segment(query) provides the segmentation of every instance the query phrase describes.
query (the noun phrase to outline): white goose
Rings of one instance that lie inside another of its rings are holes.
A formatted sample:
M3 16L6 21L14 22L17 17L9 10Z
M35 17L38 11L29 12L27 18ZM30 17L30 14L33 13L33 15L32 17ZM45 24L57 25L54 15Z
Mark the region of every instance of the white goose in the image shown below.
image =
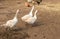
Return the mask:
M37 10L36 10L33 17L31 17L24 21L27 22L29 24L33 24L37 19L36 12L37 14Z
M0 26L8 27L12 27L17 24L18 21L17 16L17 15L19 11L19 8L16 12L16 13L13 19L11 20L9 20L4 24Z
M32 8L30 12L28 13L30 14L24 15L22 18L21 16L22 21L23 21L33 16L32 13L32 12L34 8L34 6L32 6Z

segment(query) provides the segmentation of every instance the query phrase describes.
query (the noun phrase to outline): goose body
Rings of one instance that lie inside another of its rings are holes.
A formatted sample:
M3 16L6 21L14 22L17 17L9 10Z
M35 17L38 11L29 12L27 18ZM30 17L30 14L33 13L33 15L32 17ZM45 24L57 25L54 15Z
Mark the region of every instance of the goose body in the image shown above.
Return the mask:
M37 10L36 10L33 17L31 17L24 21L26 22L30 24L36 23L35 22L37 19L37 15L36 17Z
M15 16L12 20L9 20L4 24L1 26L11 27L15 26L17 23L18 22L17 15L19 11L20 10L17 10Z
M32 13L32 12L34 8L34 6L32 6L32 8L30 12L28 13L30 14L24 15L22 18L21 16L22 21L24 21L33 16Z

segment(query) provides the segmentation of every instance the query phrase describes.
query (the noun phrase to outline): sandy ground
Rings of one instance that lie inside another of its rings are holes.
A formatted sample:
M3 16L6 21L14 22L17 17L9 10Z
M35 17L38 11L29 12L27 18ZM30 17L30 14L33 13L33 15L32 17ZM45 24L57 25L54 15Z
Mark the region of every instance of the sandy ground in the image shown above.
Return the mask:
M10 29L7 30L6 28L2 27L0 27L0 39L60 39L60 5L59 0L55 1L57 0L50 1L52 0L46 0L48 1L44 0L43 1L41 4L42 5L37 6L39 5L35 4L35 8L34 12L37 8L38 11L37 16L38 18L34 25L30 25L25 23L26 22L21 21L21 17L26 14L29 13L30 9L31 11L31 7L26 7L24 4L24 2L21 2L24 0L20 1L22 0L11 0L13 1L9 0L8 1L2 0L4 1L1 0L0 3L0 24L2 24L6 22L8 20L13 18L17 9L20 9L20 11L18 15L18 19L19 21L16 26L17 27L14 27Z

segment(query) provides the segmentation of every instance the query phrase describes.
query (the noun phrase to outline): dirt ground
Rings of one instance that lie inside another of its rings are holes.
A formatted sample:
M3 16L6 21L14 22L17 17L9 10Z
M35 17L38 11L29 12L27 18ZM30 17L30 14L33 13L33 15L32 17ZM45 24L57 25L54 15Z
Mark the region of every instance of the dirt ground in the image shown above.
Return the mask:
M31 9L31 7L27 7L24 5L25 1L23 0L0 0L0 25L3 24L8 20L13 18L17 9L20 9L18 16L18 19L19 21L16 26L17 27L9 28L0 27L0 39L60 39L60 2L59 4L60 0L43 0L41 4L39 6L36 4L34 4L35 8L34 12L37 8L38 11L37 16L38 18L34 25L31 25L27 24L21 20L21 17L28 13L29 13L29 12ZM30 5L33 6L33 4Z

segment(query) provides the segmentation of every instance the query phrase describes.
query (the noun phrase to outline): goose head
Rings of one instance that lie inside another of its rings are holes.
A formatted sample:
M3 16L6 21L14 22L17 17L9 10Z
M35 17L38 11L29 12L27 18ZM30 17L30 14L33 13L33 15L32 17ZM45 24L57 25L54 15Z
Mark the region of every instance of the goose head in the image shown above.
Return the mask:
M18 8L15 15L17 18L17 15L19 11L19 10Z
M30 16L34 16L32 14L34 7L33 5L32 8L30 12L29 13Z
M37 20L37 15L36 17L38 10L36 10L34 14L34 18L36 18Z
M16 19L19 11L19 10L18 8L14 17L14 19Z

